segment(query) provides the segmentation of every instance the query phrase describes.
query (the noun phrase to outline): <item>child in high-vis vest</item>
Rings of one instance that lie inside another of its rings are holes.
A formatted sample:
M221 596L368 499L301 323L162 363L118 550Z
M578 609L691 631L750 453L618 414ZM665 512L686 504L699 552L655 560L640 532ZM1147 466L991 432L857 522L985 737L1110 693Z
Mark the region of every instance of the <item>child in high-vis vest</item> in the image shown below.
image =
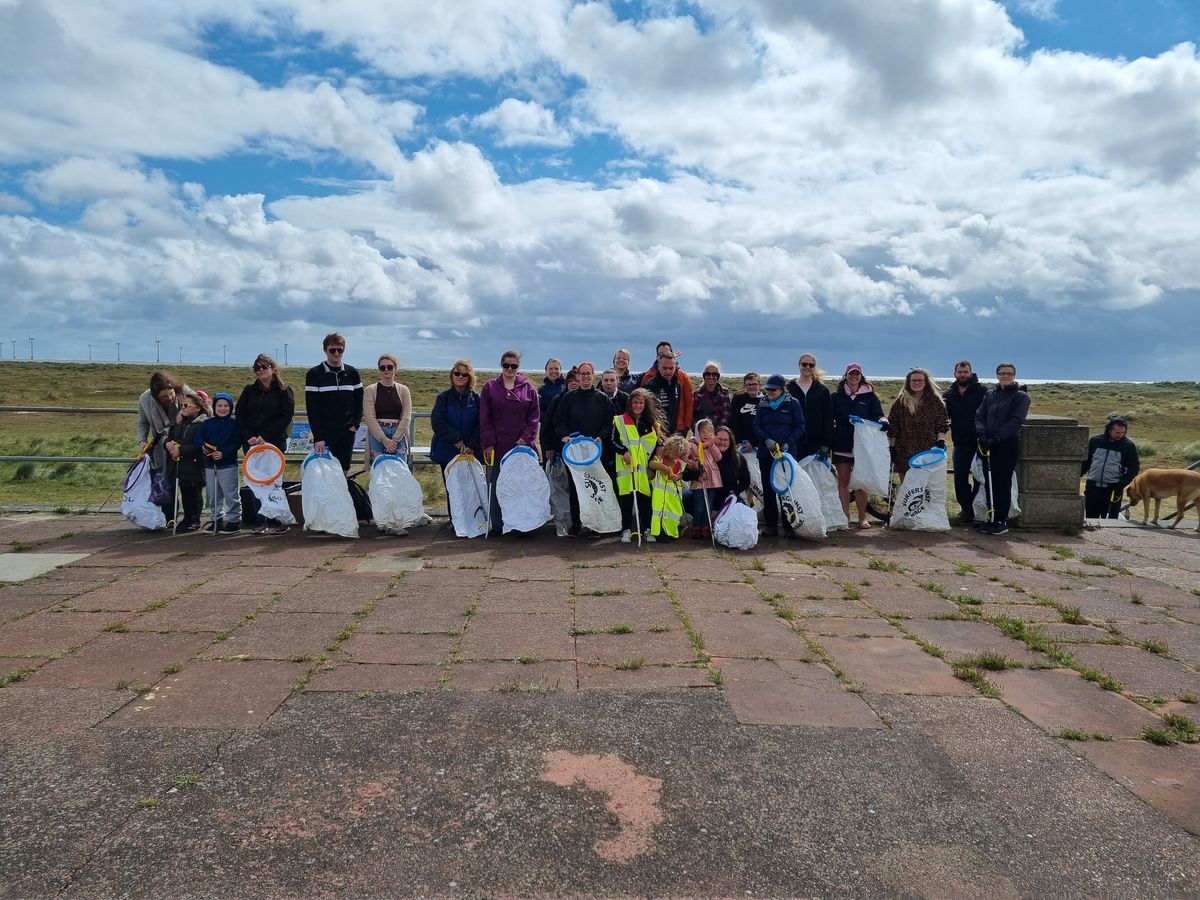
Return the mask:
M624 414L614 416L612 440L616 453L617 491L622 517L621 543L630 543L632 531L649 529L652 518L651 502L650 465L662 434L662 427L656 398L647 390L638 387L631 394Z
M693 538L708 539L711 533L710 510L714 508L715 496L723 485L719 465L722 455L716 441L716 431L712 421L708 419L701 419L695 426L696 435L690 442L688 463L690 467L699 469L700 474L691 484L693 525L690 533Z
M650 528L645 540L652 542L664 536L670 539L678 539L683 515L683 479L689 448L689 441L681 435L672 435L663 442L660 457L650 460L650 468L656 473L652 483Z

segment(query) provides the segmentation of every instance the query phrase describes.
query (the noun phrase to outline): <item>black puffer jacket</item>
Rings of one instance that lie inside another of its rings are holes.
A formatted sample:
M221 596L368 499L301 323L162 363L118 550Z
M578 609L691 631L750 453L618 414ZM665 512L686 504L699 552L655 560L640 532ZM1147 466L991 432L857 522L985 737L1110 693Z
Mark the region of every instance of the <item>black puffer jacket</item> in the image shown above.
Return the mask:
M244 388L236 404L234 412L244 449L249 438L258 436L282 450L286 450L286 442L294 414L295 405L292 388L262 390L256 381Z
M602 454L604 459L612 459L614 451L612 441L612 421L617 413L613 405L602 392L594 388L586 389L580 388L562 396L553 409L554 426L560 445L554 449L561 450L561 439L575 433L602 440L603 446Z
M831 448L834 429L834 420L831 391L823 383L813 380L806 395L796 379L791 379L786 386L787 390L800 404L805 414L806 428L805 438L796 458L799 459L818 452L822 448Z
M974 445L977 439L975 416L979 406L987 392L987 388L980 383L977 375L973 374L966 390L960 393L957 384L952 385L944 391L942 396L950 419L952 440L955 445Z
M993 444L1005 442L1016 438L1022 425L1027 417L1030 406L1030 398L1023 386L1014 383L1011 387L1004 388L998 386L988 390L976 413L975 419L977 439L988 441Z

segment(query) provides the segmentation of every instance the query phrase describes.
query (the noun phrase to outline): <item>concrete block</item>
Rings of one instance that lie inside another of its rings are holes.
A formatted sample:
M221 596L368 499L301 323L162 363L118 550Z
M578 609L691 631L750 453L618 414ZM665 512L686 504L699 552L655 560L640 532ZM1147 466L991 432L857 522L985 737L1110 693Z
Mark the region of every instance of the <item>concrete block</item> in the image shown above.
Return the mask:
M1018 465L1017 475L1019 491L1060 491L1073 494L1078 493L1080 481L1079 462L1071 460L1033 459L1022 459Z
M1083 525L1083 498L1077 493L1069 495L1034 492L1020 494L1020 504L1022 511L1020 521L1021 527L1062 527L1073 524Z

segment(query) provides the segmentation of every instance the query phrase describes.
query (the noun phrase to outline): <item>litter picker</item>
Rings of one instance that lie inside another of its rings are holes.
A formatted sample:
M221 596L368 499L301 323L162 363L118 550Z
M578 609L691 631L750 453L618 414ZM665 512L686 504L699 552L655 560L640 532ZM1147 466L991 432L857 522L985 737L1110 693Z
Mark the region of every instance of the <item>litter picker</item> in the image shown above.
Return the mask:
M708 529L710 533L710 543L715 551L715 536L712 528L713 522L709 497L707 489L702 487L701 490L704 500L708 525ZM704 449L702 441L697 434L697 441L698 459L700 463L703 477L704 457Z
M983 464L985 496L987 508L985 514L985 522L990 524L993 520L994 511L991 481L990 474L990 450L984 448L981 442L976 446Z
M492 470L495 459L495 452L494 448L488 448L484 451L485 477L487 488L487 507L486 511L487 527L487 531L484 536L486 540L490 535L492 529L491 514L491 506L493 490Z

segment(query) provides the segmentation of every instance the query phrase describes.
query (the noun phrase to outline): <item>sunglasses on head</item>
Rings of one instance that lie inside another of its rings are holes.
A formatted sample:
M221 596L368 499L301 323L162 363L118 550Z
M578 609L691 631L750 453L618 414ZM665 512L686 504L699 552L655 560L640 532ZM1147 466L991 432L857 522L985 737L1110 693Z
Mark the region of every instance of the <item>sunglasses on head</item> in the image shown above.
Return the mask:
M519 363L512 363L506 362L502 364L502 368L506 370L517 370L519 367Z

